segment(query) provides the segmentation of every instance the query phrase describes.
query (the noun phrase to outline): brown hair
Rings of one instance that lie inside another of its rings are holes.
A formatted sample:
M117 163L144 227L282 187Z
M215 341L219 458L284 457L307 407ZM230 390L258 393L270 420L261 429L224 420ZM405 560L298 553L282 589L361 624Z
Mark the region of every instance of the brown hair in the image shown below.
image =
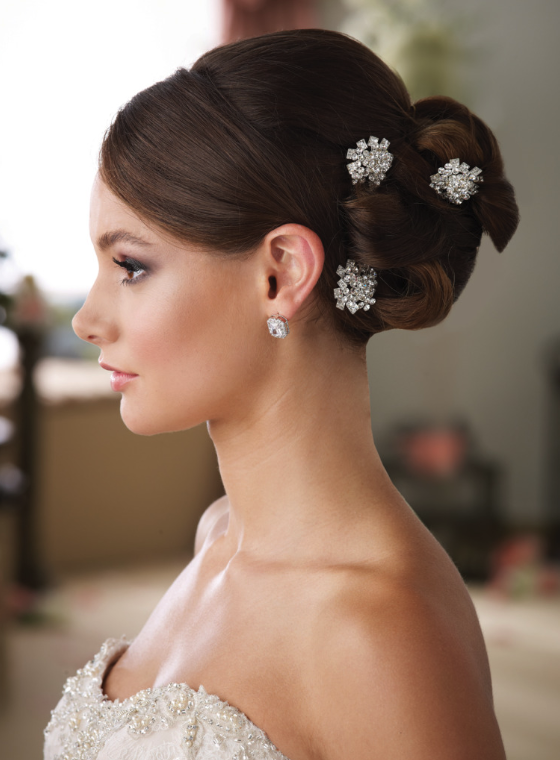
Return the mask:
M354 343L362 344L373 334L392 328L420 329L443 320L473 271L483 230L501 252L517 228L518 214L512 187L505 178L498 143L489 128L466 107L449 98L436 97L419 100L413 107L403 81L364 45L342 34L323 30L297 30L270 34L219 47L203 55L190 70L183 69L134 96L120 111L105 136L100 155L100 175L111 190L139 214L179 239L225 254L244 256L254 249L268 232L285 223L299 223L317 232L325 248L325 266L316 287L318 306ZM336 268L349 258L378 271L377 303L366 313L335 309ZM395 160L379 188L353 184L347 169L346 150L371 135L388 139ZM457 207L429 188L430 178L446 161L456 157L482 169L484 181L476 195Z

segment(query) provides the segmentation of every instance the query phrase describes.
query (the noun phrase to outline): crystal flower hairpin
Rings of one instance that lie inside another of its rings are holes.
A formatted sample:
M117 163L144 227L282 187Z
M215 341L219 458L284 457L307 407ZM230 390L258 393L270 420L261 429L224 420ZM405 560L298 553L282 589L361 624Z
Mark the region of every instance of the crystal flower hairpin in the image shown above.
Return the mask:
M359 267L354 260L348 259L345 267L339 266L337 272L340 278L334 291L336 307L342 310L346 308L353 314L360 309L367 311L377 301L374 297L377 283L375 270L371 267ZM390 144L388 140L370 136L368 142L361 140L357 142L357 147L348 150L346 159L353 159L347 166L353 184L362 183L366 180L377 186L383 181L392 164L394 156L387 150ZM478 192L477 184L483 182L482 171L479 167L472 168L458 158L454 158L438 169L437 173L430 177L430 187L453 204L460 205Z
M438 169L437 173L430 177L431 180L430 187L436 190L437 193L452 203L459 205L464 201L467 200L478 192L476 184L483 182L482 171L479 167L475 167L471 170L469 165L464 162L462 164L459 158L454 158Z
M360 309L367 311L377 300L373 297L376 289L376 271L371 267L360 267L353 260L348 259L345 267L339 266L337 270L340 279L337 283L339 287L334 289L334 295L337 302L335 306L343 311L345 307L353 314Z
M393 159L393 155L387 150L390 144L388 140L384 138L380 141L378 137L370 136L368 142L362 139L357 142L357 148L352 148L347 151L347 159L352 159L352 163L347 164L347 168L352 178L352 183L355 184L364 182L366 178L374 185L378 185L385 179L386 173L391 166Z

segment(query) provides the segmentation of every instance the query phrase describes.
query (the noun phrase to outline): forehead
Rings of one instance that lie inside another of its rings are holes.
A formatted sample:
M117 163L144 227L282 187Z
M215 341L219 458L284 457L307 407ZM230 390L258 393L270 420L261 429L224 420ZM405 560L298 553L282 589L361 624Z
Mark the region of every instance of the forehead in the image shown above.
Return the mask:
M92 186L90 202L90 235L94 245L103 236L116 230L125 230L133 235L151 242L156 242L157 236L133 210L117 197L97 175Z

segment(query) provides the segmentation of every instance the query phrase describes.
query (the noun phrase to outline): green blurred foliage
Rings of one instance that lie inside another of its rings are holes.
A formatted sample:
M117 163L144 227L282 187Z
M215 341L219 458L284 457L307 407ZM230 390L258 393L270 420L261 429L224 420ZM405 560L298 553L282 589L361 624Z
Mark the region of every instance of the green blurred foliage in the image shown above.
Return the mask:
M343 30L364 42L401 75L414 101L432 95L447 95L462 100L466 95L459 69L473 54L467 41L472 24L469 17L463 13L451 12L444 0L345 0L348 13Z

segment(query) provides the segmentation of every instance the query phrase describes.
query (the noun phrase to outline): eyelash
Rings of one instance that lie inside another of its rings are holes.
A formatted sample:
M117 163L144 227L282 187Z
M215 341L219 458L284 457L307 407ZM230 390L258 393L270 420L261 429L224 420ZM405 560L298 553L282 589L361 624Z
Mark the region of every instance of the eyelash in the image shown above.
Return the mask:
M113 257L113 262L121 268L126 270L127 274L134 274L141 272L142 274L131 278L125 277L121 280L121 284L126 285L130 285L137 282L144 277L147 271L147 267L140 262L134 259L128 257L122 261L120 261Z

